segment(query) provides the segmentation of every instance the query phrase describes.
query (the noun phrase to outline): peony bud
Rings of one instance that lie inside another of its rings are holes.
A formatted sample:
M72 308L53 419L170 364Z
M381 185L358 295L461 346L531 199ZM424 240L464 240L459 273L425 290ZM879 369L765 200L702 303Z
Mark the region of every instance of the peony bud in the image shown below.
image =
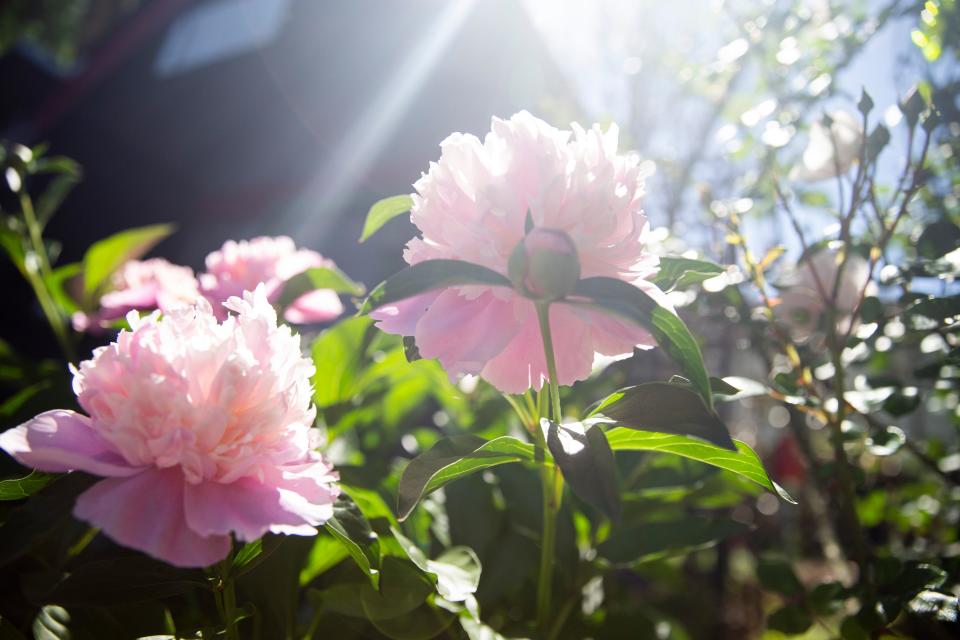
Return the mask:
M580 266L576 247L569 235L562 230L542 228L534 228L524 238L513 251L508 266L508 274L516 289L528 297L542 301L553 301L561 299L572 292L580 277Z

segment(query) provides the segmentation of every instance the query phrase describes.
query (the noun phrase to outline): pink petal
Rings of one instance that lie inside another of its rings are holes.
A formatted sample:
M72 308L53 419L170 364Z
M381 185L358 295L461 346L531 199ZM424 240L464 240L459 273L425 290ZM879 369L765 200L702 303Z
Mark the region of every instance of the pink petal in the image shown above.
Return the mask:
M503 350L484 367L481 376L500 390L507 393L522 393L529 388L538 389L548 376L542 338L533 304L529 303L524 320L523 327ZM560 385L569 385L590 375L594 357L589 325L571 307L555 304L550 307L551 331L558 372L558 377Z
M0 446L22 464L42 471L55 473L79 470L102 476L129 476L140 472L141 468L132 466L92 429L89 418L73 411L53 410L39 415L24 424L0 434Z
M593 371L594 349L590 324L568 305L558 304L550 306L550 315L551 329L560 385L568 386L589 376Z
M501 352L489 361L480 373L481 377L503 392L514 394L524 393L528 388L539 389L546 374L545 358L537 320L531 302L531 310L521 329Z
M370 313L371 317L378 321L376 326L385 332L398 335L413 336L416 331L416 325L436 298L440 295L441 291L432 291L403 300L393 304L382 307Z
M151 469L128 478L113 478L101 481L79 496L74 509L74 516L101 529L105 535L122 545L142 551L154 557L179 567L205 567L221 560L229 553L231 545L230 537L226 535L201 536L189 528L184 511L184 478L179 468L172 467L165 469Z
M338 295L331 289L318 289L300 296L285 310L284 317L287 322L294 324L306 324L324 322L337 318L343 313L343 305Z
M626 320L615 317L599 311L578 309L578 313L590 327L594 351L607 356L614 356L633 353L634 346L643 349L652 348L656 344L649 332L637 325Z
M489 291L474 299L465 298L455 289L447 289L438 296L417 324L416 329L416 343L423 358L437 358L450 374L466 373L475 375L514 338L522 324L516 316L516 305L513 299L502 300Z
M106 312L110 312L111 317L123 317L128 310L135 309L151 309L157 307L157 298L158 288L155 283L142 286L108 292L102 296L100 303L102 309Z
M250 541L257 539L269 531L297 535L312 535L316 533L315 527L332 517L332 506L339 492L332 484L329 468L319 461L306 469L270 474L263 482L252 476L227 484L209 481L187 485L185 495L186 518L191 529L201 535L227 535L233 531L239 539Z

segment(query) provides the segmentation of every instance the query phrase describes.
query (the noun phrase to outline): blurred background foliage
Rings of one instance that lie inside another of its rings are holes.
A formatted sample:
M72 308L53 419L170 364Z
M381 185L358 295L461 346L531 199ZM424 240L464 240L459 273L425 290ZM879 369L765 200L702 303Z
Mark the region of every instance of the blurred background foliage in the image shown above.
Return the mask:
M66 320L74 304L64 286L92 242L131 226L176 221L180 229L154 252L193 266L225 238L280 232L335 259L345 272L371 286L400 266L400 247L414 229L398 220L360 248L356 244L367 208L382 196L406 192L449 131L485 132L488 118L526 108L559 126L600 120L620 125L622 144L657 164L646 206L655 250L723 266L674 286L670 298L702 343L709 370L740 390L718 408L734 437L750 445L799 504L791 505L727 472L678 457L642 452L617 453L624 516L615 527L569 493L561 512L555 581L558 638L956 638L960 579L960 367L956 276L960 267L960 67L957 63L960 10L954 1L576 2L437 1L314 3L303 0L10 2L0 7L1 138L4 281L8 302L0 312L1 427L7 428L48 407L73 407L63 359L86 354L98 340L72 334ZM347 495L334 528L313 539L267 538L238 569L245 635L273 637L530 637L541 516L537 471L510 463L463 478L430 495L400 524L395 507L400 473L409 460L450 435L523 436L523 425L497 391L477 380L450 381L436 362L411 359L400 340L379 333L366 318L347 318L306 338L317 364L314 399ZM121 549L70 518L68 506L86 479L60 478L30 500L0 504L0 637L111 638L207 633L215 618L203 573L178 571ZM837 301L803 337L776 310L808 258L820 251L863 256L878 287L861 301ZM819 181L798 177L817 124L841 110L867 126L854 168ZM669 378L677 371L657 349L638 353L564 394L565 413L581 418L593 402L624 386ZM31 194L38 220L22 218L24 192ZM23 475L13 462L2 461L3 477Z

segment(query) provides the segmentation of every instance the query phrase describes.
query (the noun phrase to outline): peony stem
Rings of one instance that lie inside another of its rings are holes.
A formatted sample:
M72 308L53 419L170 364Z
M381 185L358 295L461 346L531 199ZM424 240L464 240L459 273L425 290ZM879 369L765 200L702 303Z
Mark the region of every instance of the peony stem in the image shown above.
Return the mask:
M234 582L230 571L233 561L233 553L219 563L218 568L220 579L215 595L224 627L224 631L226 640L239 640L239 634L236 622L236 598Z
M556 362L549 319L549 305L540 303L536 305L545 354L549 378L549 389L551 404L552 420L559 423L561 419L561 410L559 396L559 386L557 382L557 375Z
M538 577L537 606L537 614L538 628L545 632L548 628L549 624L557 513L561 504L563 487L562 478L556 466L544 464L541 469L543 504L543 515L540 565ZM552 420L559 423L562 415L560 404L555 358L549 321L549 304L536 304L549 378L549 389ZM545 448L544 434L538 427L537 431L539 445Z

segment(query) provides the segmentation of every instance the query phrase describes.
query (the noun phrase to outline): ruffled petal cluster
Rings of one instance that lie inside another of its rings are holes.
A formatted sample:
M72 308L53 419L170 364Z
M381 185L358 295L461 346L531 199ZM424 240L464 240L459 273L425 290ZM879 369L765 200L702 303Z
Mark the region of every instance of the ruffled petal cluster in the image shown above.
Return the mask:
M646 279L657 271L659 259L644 248L648 225L641 208L645 181L650 169L634 155L618 154L618 130L613 124L604 132L597 124L588 131L574 124L572 132L559 130L522 111L507 120L494 118L485 140L456 132L441 143L441 159L416 183L411 218L422 234L409 242L403 255L409 264L436 259L455 259L480 264L507 276L510 254L525 235L528 216L534 227L562 231L574 241L583 277L602 276L617 278L648 289ZM472 287L445 289L385 307L374 313L382 330L415 337L421 356L438 359L450 375L478 374L504 392L517 393L540 387L547 374L535 308L530 300L506 288ZM589 376L595 355L617 356L654 345L647 331L597 312L562 304L551 305L550 317L557 357L559 383L569 384Z
M223 318L227 312L221 304L232 297L253 289L263 283L269 301L274 302L279 298L285 282L312 267L332 267L334 263L314 251L297 248L291 238L284 236L274 237L258 237L248 241L227 241L220 249L209 254L206 259L206 272L199 277L203 293L210 301L218 317ZM337 293L328 289L318 289L300 296L286 310L284 316L286 321L296 324L304 324L330 321L343 313L343 306Z
M147 260L132 260L125 263L111 276L110 290L101 297L99 310L93 313L76 312L72 318L73 327L79 331L99 331L106 328L132 310L148 311L157 309L164 312L180 307L194 304L201 298L198 282L191 268L173 264L159 257Z
M262 286L225 304L234 313L219 323L207 301L143 318L132 312L128 318L132 330L120 332L115 342L100 348L74 372L73 388L85 414L62 410L50 411L0 435L0 446L24 465L48 472L82 471L105 478L78 497L73 513L118 542L179 566L207 566L227 556L233 534L240 540L253 541L267 532L308 535L331 516L338 490L335 473L314 450L312 388L313 363L301 355L299 338L278 320Z

